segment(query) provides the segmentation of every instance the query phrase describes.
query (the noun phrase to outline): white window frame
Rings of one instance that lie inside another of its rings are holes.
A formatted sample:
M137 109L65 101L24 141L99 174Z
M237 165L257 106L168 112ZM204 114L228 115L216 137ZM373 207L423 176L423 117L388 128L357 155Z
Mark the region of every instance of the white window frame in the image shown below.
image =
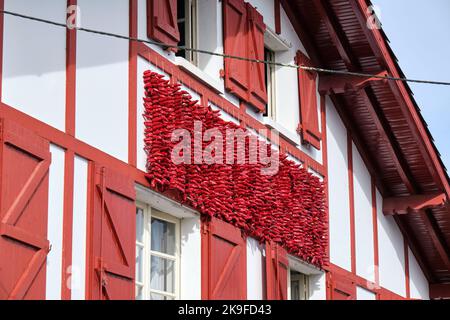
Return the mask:
M268 99L267 108L267 117L275 121L276 121L277 117L276 89L276 66L272 64L268 64L266 69L267 85L267 89L266 87ZM265 46L265 51L267 50L270 54L267 60L271 62L276 62L276 51L273 50Z
M184 19L185 28L184 32L185 36L185 46L192 48L198 48L198 9L197 0L184 0L185 7L185 11L184 9L186 15ZM182 57L194 65L198 67L198 53L193 51L185 51L185 55L186 56ZM181 21L178 19L177 23Z
M180 299L180 257L181 238L180 223L180 219L152 208L149 204L138 201L136 203L136 211L140 208L143 212L143 225L144 227L143 242L138 242L136 236L136 248L139 247L143 248L142 266L143 276L142 282L135 281L135 286L142 288L142 300L150 300L151 293L157 294L169 298L177 300ZM175 262L175 288L174 293L165 292L157 290L151 289L150 283L151 277L151 257L154 256L171 260ZM171 223L175 224L175 254L174 256L158 252L151 250L151 219L154 218Z

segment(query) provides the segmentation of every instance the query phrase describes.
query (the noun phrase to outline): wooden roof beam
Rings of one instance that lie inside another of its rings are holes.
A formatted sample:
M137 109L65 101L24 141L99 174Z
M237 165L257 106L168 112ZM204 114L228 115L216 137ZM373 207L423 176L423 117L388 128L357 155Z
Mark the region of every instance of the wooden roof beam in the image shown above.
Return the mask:
M383 198L383 213L386 215L405 214L412 213L412 212L416 213L422 210L445 205L449 201L444 193L434 193L436 194L418 195L399 197Z
M354 76L342 75L336 74L338 75L324 75L320 76L319 81L319 92L322 94L329 94L332 92L337 94L344 93L349 90L360 90L368 85L369 85L370 81L387 81L377 77L358 77ZM376 74L377 76L384 77L388 75L387 71L382 71Z
M351 70L355 67L354 62L357 61L354 56L350 48L350 46L344 33L332 10L328 1L320 0L313 0L315 7L322 18L333 42L344 62L348 70Z
M446 283L444 284L430 284L429 289L430 300L431 299L450 299L450 283Z
M364 88L358 91L366 104L373 120L384 141L385 141L397 170L409 193L414 195L420 192L415 184L409 168L400 150L400 148L391 130L388 122L378 105L373 93L366 88ZM321 0L315 0L316 7L321 11L322 17L328 16L325 20L332 39L336 46L342 58L351 72L356 68L360 69L359 61L353 57L346 36L341 33L341 29L336 21L331 18L333 15L326 3ZM447 247L442 237L431 213L424 213L423 217L428 230L430 230L430 235L436 248L445 264L450 268L449 257ZM422 255L415 239L410 236L408 229L398 215L394 217L411 247L428 279L432 281L434 280L429 268L422 260ZM382 68L386 68L383 57L380 53L377 42L369 34L372 30L366 30L367 28L357 5L362 0L349 0L358 18L376 57ZM419 212L425 212L424 210Z

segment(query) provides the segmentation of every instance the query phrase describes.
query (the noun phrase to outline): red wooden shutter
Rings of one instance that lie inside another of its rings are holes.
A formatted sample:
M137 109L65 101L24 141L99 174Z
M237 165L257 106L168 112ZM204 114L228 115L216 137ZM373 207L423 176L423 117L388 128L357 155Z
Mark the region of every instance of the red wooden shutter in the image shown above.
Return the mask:
M242 57L248 57L248 30L249 26L247 20L247 9L244 0L223 0L223 7L224 31L224 54ZM225 85L226 89L235 94L244 101L249 101L249 87L250 83L249 74L249 65L248 61L226 58L224 59L225 73Z
M0 299L45 299L46 266L45 261L50 248L47 236L49 167L51 162L51 155L49 151L49 143L32 132L22 128L6 120L0 120L0 219Z
M327 279L329 292L329 296L330 300L356 300L356 286L354 282L343 275L327 273Z
M93 184L90 188L91 203L90 214L90 245L91 251L89 256L90 278L88 288L88 298L96 300L104 299L109 300L135 300L135 286L134 282L135 266L135 197L134 180L120 175L107 168L96 166L94 172Z
M300 106L300 112L301 120L299 128L302 135L303 141L310 144L316 148L320 149L321 134L319 129L319 125L317 103L317 73L300 69L298 69L299 100ZM298 51L297 53L296 60L297 65L312 66L310 61L302 52Z
M203 223L202 242L202 262L203 260L202 273L203 291L202 298L212 300L245 300L247 295L246 276L246 240L239 229L229 224L212 217L211 221Z
M177 0L148 0L147 3L148 37L157 41L170 45L177 45L180 40L180 34L178 29L177 14Z
M249 27L249 59L264 60L264 34L266 27L263 21L262 15L253 7L249 4L247 4L247 11ZM250 90L249 103L256 107L261 111L265 111L268 100L267 95L265 76L265 65L262 63L250 62L250 84Z
M266 243L266 282L267 300L287 300L287 296L288 268L288 263L287 252L280 246L276 244Z

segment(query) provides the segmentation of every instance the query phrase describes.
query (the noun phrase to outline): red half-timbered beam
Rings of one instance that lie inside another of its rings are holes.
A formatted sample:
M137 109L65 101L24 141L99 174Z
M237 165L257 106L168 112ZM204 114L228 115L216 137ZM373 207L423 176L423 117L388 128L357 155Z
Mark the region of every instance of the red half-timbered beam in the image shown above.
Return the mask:
M76 56L77 36L77 32L75 29L71 29L67 28L66 31L66 98L65 127L66 133L74 137L75 137L76 120ZM77 5L77 0L67 0L67 5L68 7ZM76 16L76 20L81 17ZM78 15L78 12L74 13Z
M138 57L137 52L137 42L133 41L129 41L129 86L128 99L129 103L128 122L128 163L133 166L137 166L137 102L137 61ZM132 38L137 38L138 28L138 9L137 0L129 0L129 36Z

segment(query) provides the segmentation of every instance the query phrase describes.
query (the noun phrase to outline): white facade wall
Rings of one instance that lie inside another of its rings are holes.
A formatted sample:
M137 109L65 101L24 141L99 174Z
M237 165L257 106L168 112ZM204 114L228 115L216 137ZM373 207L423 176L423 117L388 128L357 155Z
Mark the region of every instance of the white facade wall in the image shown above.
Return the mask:
M14 16L4 15L4 24L2 90L2 102L19 110L62 131L65 129L65 101L66 79L66 30L61 28L19 18ZM66 18L66 1L54 0L31 1L27 0L5 0L4 10L64 23Z
M86 261L87 239L87 211L88 177L88 161L79 157L75 157L74 166L74 180L73 213L72 240L72 265L66 270L63 271L70 275L67 285L71 287L71 296L72 300L84 300L85 298Z
M199 216L193 218L185 218L181 220L181 256L180 261L181 265L180 284L180 298L183 300L201 300L201 231L200 233L201 224Z
M384 216L382 209L382 203L383 203L381 194L377 191L377 211L379 258L380 285L402 296L406 296L405 279L405 269L404 242L403 237L392 216Z
M264 267L265 260L265 256L264 249L258 242L258 241L252 238L247 238L247 279L247 300L262 300L264 297L263 286L265 274L264 276L265 265Z
M376 300L376 294L370 291L360 287L357 287L357 291L356 294L357 300Z
M63 224L64 202L64 184L65 152L64 150L52 144L50 149L52 160L49 172L48 227L48 239L51 245L51 251L47 254L46 269L46 300L61 300L61 288L63 240Z
M129 46L128 41L84 32L77 32L76 114L76 136L81 140L127 163L128 157L128 76ZM110 0L107 4L102 0L79 0L78 4L81 10L81 27L129 36L129 8L128 1L118 0Z
M348 168L347 139L347 131L333 105L327 102L327 132L328 154L329 214L330 244L330 258L331 262L349 271L351 270L351 254L350 231L350 216L349 193Z
M418 299L427 300L429 299L429 284L415 257L410 248L408 248L409 266L410 291L410 297L414 299Z
M355 222L356 270L358 275L370 281L375 281L374 258L373 216L372 203L372 189L371 176L366 167L363 160L360 155L356 146L352 142L353 166L354 202Z

